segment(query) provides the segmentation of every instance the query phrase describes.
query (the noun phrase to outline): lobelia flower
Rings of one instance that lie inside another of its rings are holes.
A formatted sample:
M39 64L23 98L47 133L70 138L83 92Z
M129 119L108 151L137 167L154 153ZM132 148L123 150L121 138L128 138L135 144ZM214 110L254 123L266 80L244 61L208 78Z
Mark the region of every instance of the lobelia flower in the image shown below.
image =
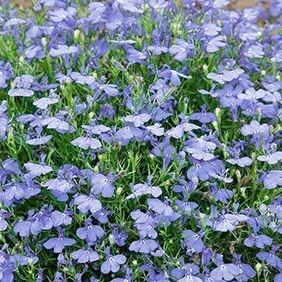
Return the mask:
M147 200L148 205L149 209L150 209L161 215L168 216L172 216L174 213L173 209L171 207L167 201L166 202L162 202L161 200L153 198L151 198Z
M221 30L221 27L219 27L213 23L207 23L209 24L205 24L203 27L204 34L207 36L212 36L210 37L217 36Z
M186 142L185 141L185 145L184 149L186 153L187 152L191 154L194 159L208 161L213 159L216 157L211 153L216 149L216 145L215 143L204 140L204 138L191 138L191 139Z
M106 95L110 97L114 97L118 95L119 94L119 90L117 89L117 85L113 84L98 84L97 86L98 90L100 90L102 92Z
M140 209L137 209L130 214L132 218L135 222L135 226L138 228L143 226L147 224L151 224L153 227L154 223L154 219L151 214L147 212L148 213L141 212Z
M22 124L26 124L34 122L37 119L35 118L39 118L35 115L31 114L26 114L28 115L22 115L18 117L17 116L17 120L16 118L17 122L21 123Z
M281 112L277 104L266 104L268 105L263 104L259 104L258 107L259 107L258 111L260 111L262 116L267 118L271 118L275 119L275 118L279 117L279 113Z
M200 129L200 127L194 124L186 122L185 122L178 125L168 130L165 134L170 137L172 137L176 139L178 139L182 138L185 132L192 132L194 130Z
M254 246L263 249L266 247L264 246L271 246L273 239L265 235L258 235L252 234L244 240L244 245L248 247L252 247Z
M108 175L107 177L101 174L97 174L92 177L91 178L91 186L92 184L91 192L95 194L101 194L103 197L108 198L112 197L114 194L115 188L113 184L112 184L115 178L113 175Z
M148 281L153 282L158 282L156 281L165 282L170 282L168 273L166 272L162 272L161 270L157 269L150 263L146 263L139 268L141 272L147 271L149 276L148 279Z
M92 249L92 248L88 246L86 249L80 249L73 252L70 255L73 259L77 261L77 263L86 263L93 262L99 260L99 256L97 252Z
M257 91L253 88L252 87L245 90L245 93L240 93L238 94L238 98L242 100L253 101L255 101L261 99L265 96L267 92L265 90L261 89L260 89Z
M224 84L227 82L230 82L234 80L239 78L244 72L244 70L240 68L237 68L233 70L225 70L222 72L218 74L219 73L214 73L212 72L207 75L207 79L208 78L223 85Z
M25 49L24 53L24 57L25 55L26 59L31 60L36 58L37 59L43 59L45 56L44 51L41 46L37 45L33 45Z
M127 145L130 141L131 140L134 138L134 134L132 132L130 127L129 126L125 126L125 127L118 130L117 131L114 136L114 137L117 141L123 145Z
M139 240L135 241L134 241L130 244L129 249L131 251L138 252L146 254L149 254L156 250L159 246L157 242L156 241L152 239L148 239L140 238Z
M276 255L274 251L272 249L270 252L266 252L262 251L256 254L256 257L263 261L264 261L269 265L279 270L281 270L282 264L282 259Z
M185 201L177 200L176 200L175 202L177 206L181 211L184 215L191 216L193 212L197 209L198 206L199 205L194 202Z
M136 63L143 64L147 58L147 55L144 53L137 50L133 47L129 45L128 47L127 45L126 52L127 53L126 57L129 62L130 65Z
M199 267L194 264L192 264L188 263L181 268L176 268L171 271L172 276L176 277L178 280L176 281L185 282L202 282L203 280L195 275L199 273Z
M83 85L88 85L90 86L95 83L95 78L96 77L87 75L83 75L80 73L76 72L72 72L71 71L70 76L75 82L76 83Z
M200 253L202 252L204 248L204 244L202 240L200 235L196 233L191 230L185 230L182 235L183 237L183 243L185 246L187 250L187 252L192 254L195 253Z
M216 259L217 267L211 271L211 277L217 281L221 281L222 280L227 281L231 281L236 278L236 277L242 273L242 270L236 265L232 263L224 263L223 260L222 256L218 256Z
M51 96L51 95L48 97L44 97L34 101L33 104L33 105L42 110L46 110L50 105L52 105L56 104L60 101L58 96L54 94L54 95Z
M99 221L99 222L104 224L109 222L108 216L111 215L111 212L105 208L103 208L101 209L96 212L92 214L93 217Z
M223 161L215 159L208 161L199 160L192 158L191 161L193 165L188 169L187 174L187 178L193 182L197 182L198 180L205 181L211 178L221 174L221 171L225 170L224 169Z
M171 216L167 216L163 214L157 214L154 219L155 219L155 224L158 226L163 226L161 227L169 226L173 222L179 219L180 217L181 219L181 214L174 212Z
M56 271L55 276L53 282L63 282L61 281L65 282L66 281L62 273L58 271Z
M241 152L244 150L246 143L242 142L244 141L238 141L240 142L235 142L235 146L233 147L228 147L227 149L228 153L232 156L232 158L228 158L226 161L229 163L234 165L235 164L241 167L243 167L250 166L252 163L253 162L251 158L247 157L240 157Z
M280 102L282 98L280 93L275 91L276 92L264 91L264 97L263 95L262 100L268 103L279 103L279 100ZM269 86L265 89L269 89L267 88L272 86Z
M240 273L237 277L237 279L240 281L248 281L256 276L256 271L248 264L243 263L239 262L237 265L241 271L241 275Z
M10 128L9 123L9 118L7 114L8 109L8 105L6 100L3 100L0 105L0 141L5 140L9 129Z
M141 5L142 5L142 1L138 0L131 0L127 1L123 0L116 0L115 3L115 5L117 5L122 9L129 12L139 14L139 13L143 13L143 9Z
M14 277L13 272L14 272L16 268L13 262L11 262L10 258L8 259L2 259L1 257L0 268L0 277L3 282L12 282L14 281ZM2 258L2 255L1 256Z
M50 50L50 52L49 52L51 57L56 57L64 55L71 55L76 54L80 51L78 47L76 46L58 45L54 48L53 46Z
M156 123L154 125L150 126L146 126L146 129L151 133L154 135L159 137L164 135L164 128L160 125L162 124Z
M205 269L205 266L210 264L211 261L214 254L212 250L210 248L204 247L201 253L202 253L201 258L201 262Z
M177 193L182 193L184 197L184 198L188 196L189 196L190 193L197 188L197 183L193 183L192 181L186 181L184 177L180 177L178 180L179 183L178 183L172 187L173 191Z
M64 225L70 225L72 221L71 214L71 212L66 210L67 211L62 212L55 210L53 212L52 210L51 216L52 224L54 227L58 227Z
M281 214L282 204L281 206L282 202L282 198L280 197L279 197L273 201L269 206L268 204L268 207L271 211L272 212L278 216L280 218L282 217Z
M248 218L247 216L240 214L225 214L220 216L213 222L212 227L215 231L219 231L223 232L232 231L236 229L238 224L247 220Z
M59 133L63 134L67 133L71 133L75 132L75 129L67 122L64 120L67 118L68 112L63 110L57 113L55 117L47 117L42 119L41 124L43 126L47 126L48 129L54 129Z
M49 4L45 3L46 6L51 6L51 11L50 10L47 14L50 20L51 21L55 23L61 23L68 20L72 19L76 14L76 9L72 7L70 7L66 8L64 3L62 8L61 5L62 3L58 3L59 4L57 7L57 3L48 3ZM52 8L55 8L54 11ZM60 0L59 2L61 2Z
M265 124L262 124L262 125L258 122L253 120L250 124L243 125L241 129L241 131L242 135L247 136L251 135L253 136L257 135L268 134L269 132L269 125Z
M54 179L48 180L43 186L43 187L47 187L48 191L49 189L53 195L60 201L65 201L69 198L68 197L67 193L71 193L74 186L71 182L65 179L56 178Z
M20 169L19 165L17 161L13 159L7 159L3 161L1 165L1 172L2 176L7 176L13 174L20 176L22 173ZM6 177L4 183L7 180Z
M24 166L28 171L31 175L36 177L37 176L45 175L53 171L52 167L48 166L48 165L32 163L33 162L29 162L25 164L24 165Z
M33 213L35 212L31 210L28 213L28 217L26 221L24 220L20 220L15 224L14 228L14 232L19 234L22 237L27 237L31 234L36 236L37 235L42 231L42 227L39 223L37 219L37 214Z
M10 63L0 60L0 69L1 67L0 76L0 88L6 88L8 86L7 81L11 79L13 76L13 69Z
M124 246L126 243L126 241L128 237L128 234L125 229L119 230L119 226L116 224L115 223L112 227L112 233L115 243L119 246Z
M235 278L240 281L248 281L256 276L256 272L255 271L249 264L243 263L241 261L241 255L234 253L233 256L235 260L235 263L239 268L241 270L241 274L240 274Z
M158 235L154 228L156 227L156 224L154 218L148 213L144 213L139 210L139 209L132 212L131 211L131 216L134 221L135 221L134 225L138 230L139 233L141 237L149 237L155 239Z
M79 137L75 139L72 141L71 142L72 145L76 146L85 150L89 149L96 150L102 148L102 144L101 143L98 139L87 136L82 136L84 137Z
M226 7L230 2L230 0L216 0L213 2L213 6L216 8L220 9Z
M182 281L191 281L188 279L194 278L192 277L190 278L189 276L197 275L199 272L199 267L196 265L191 263L185 264L184 265L184 261L181 262L182 266L181 267L172 269L171 274L174 278L179 279L176 281L181 281L181 279L185 279ZM193 281L195 280L190 280Z
M100 110L99 117L102 118L106 118L113 119L113 118L115 115L115 111L113 107L109 104L106 103L106 104L101 105Z
M48 135L44 136L39 136L35 138L31 138L26 140L26 143L33 146L43 145L47 143L51 140L53 136L51 135Z
M265 188L268 189L274 189L274 188L282 186L282 170L271 170L267 172L266 172L260 177L260 181L263 182Z
M158 80L154 83L150 85L150 92L154 94L152 98L154 98L154 102L155 101L159 103L160 103L164 102L165 98L171 90L171 89L168 85L167 81L164 79L156 79ZM159 121L161 120L157 120L155 121Z
M221 35L214 37L209 41L207 45L206 50L208 53L212 53L216 52L221 48L226 46L226 41L225 43L226 37L224 36Z
M176 281L181 282L202 282L204 281L200 278L196 276L192 275L187 275L182 278Z
M235 165L235 164L241 167L243 167L250 166L252 163L253 162L251 158L247 157L238 158L240 157L236 158L230 158L226 160L229 163Z
M141 113L143 114L135 115L129 115L124 117L124 122L131 123L136 127L140 127L142 126L151 119L151 115L146 113Z
M171 70L169 66L165 66L161 72L159 73L159 77L165 79L165 80L169 80L172 85L176 87L180 85L181 85L181 79L179 78L183 78L188 79L188 76L185 75L181 73L174 70Z
M282 151L278 151L265 155L261 155L257 157L258 160L263 162L267 162L269 164L274 165L272 164L276 164L281 161L282 161Z
M83 125L82 127L89 133L93 134L100 135L104 133L109 132L111 129L108 127L101 124L100 125L96 125L94 120L92 121L93 125Z
M151 195L156 198L160 196L162 193L162 192L161 188L157 186L153 186L149 183L143 183L145 184L139 183L141 184L135 184L135 185L131 187L132 192L133 193L126 197L126 199L128 199L137 198L143 195Z
M8 91L8 95L12 97L30 97L34 95L34 91L29 89L17 88L13 88L15 89L11 89Z
M8 226L8 222L5 220L9 217L9 213L5 210L0 210L0 231L2 231L6 230Z
M169 49L170 54L175 57L173 58L178 61L183 61L191 54L191 50L195 49L194 48L194 45L186 42L184 40L180 39L176 39L176 44L171 46Z
M36 80L34 76L30 75L23 74L25 75L18 76L15 78L13 82L16 87L16 88L21 89L33 89L36 84Z
M36 213L34 221L32 224L32 225L37 226L38 230L42 231L45 230L49 230L53 228L53 221L51 216L51 212L53 208L50 206L45 206L45 205L39 210L40 211Z
M195 113L194 113L188 117L192 120L196 120L200 122L205 124L208 123L215 121L216 121L216 115L213 113L207 112L205 107L203 105L201 112Z
M215 186L217 185L211 185L211 192L215 200L219 201L223 203L228 203L228 199L229 201L233 196L234 194L232 190L221 188L223 189L219 189Z
M142 237L148 237L154 239L156 239L158 235L157 231L154 229L157 227L156 220L151 220L151 218L148 219L148 220L143 223L141 223L135 222L134 226L136 227L141 238Z
M19 183L9 183L2 188L4 188L0 193L0 200L4 206L8 207L13 204L13 203L23 199L25 196L25 187L23 184Z
M98 200L94 194L87 195L83 194L78 194L74 196L74 204L78 206L79 211L84 214L85 213L86 213L89 211L93 214L98 211L102 209L102 205L100 201Z
M39 261L38 257L34 256L35 255L31 256L25 256L18 254L14 255L13 256L11 259L11 260L16 266L20 266L31 265L35 264Z
M265 53L263 50L263 46L261 44L257 43L258 44L254 44L248 47L247 51L244 52L244 54L246 57L253 58L264 58L262 57L266 54Z
M29 173L24 175L23 176L23 180L22 184L25 191L24 199L28 199L40 193L41 192L41 188L34 179L34 176Z
M100 239L104 236L105 232L104 232L103 228L98 225L93 225L91 222L91 220L85 220L85 227L79 228L76 231L76 235L81 239L85 240L89 243L93 243Z
M127 260L125 256L121 254L117 255L111 255L108 248L107 250L107 247L105 251L107 259L102 263L101 267L101 271L103 274L107 274L111 272L114 273L118 272L120 269L121 265L125 264L126 260Z
M56 253L62 253L65 247L73 245L76 241L74 239L65 237L64 236L62 232L60 232L58 237L55 237L51 238L44 243L43 245L47 250L53 249L53 252Z

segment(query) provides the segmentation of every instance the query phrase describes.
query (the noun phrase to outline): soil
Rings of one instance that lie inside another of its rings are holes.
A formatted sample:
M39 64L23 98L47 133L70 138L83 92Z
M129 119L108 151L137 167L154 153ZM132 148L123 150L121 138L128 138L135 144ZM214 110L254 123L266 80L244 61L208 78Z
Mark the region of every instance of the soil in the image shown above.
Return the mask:
M263 6L267 8L269 1L269 0L260 1L254 0L231 0L231 2L229 6L230 9L243 9L257 6L258 4L258 2L262 2ZM13 0L14 3L18 6L24 9L32 7L32 1L30 0Z

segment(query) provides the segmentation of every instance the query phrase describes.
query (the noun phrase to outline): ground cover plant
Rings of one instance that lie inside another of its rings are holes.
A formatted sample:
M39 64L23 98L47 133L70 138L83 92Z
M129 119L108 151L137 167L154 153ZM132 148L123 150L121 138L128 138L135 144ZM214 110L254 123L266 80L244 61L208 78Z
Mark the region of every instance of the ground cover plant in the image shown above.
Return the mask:
M282 200L281 196L282 176L281 163L282 109L280 68L282 60L281 16L282 8L281 1L271 1L267 10L259 6L241 11L228 10L228 0L203 1L187 0L111 0L98 2L79 0L38 0L30 9L18 10L8 1L3 1L0 10L0 276L0 282L19 281L109 281L118 282L141 281L161 282L282 281L281 236Z

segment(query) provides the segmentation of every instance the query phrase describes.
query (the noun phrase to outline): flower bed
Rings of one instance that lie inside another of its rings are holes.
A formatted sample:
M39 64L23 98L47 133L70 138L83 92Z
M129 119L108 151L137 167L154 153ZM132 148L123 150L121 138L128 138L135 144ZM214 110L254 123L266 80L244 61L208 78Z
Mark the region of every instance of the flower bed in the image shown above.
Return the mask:
M280 68L282 60L281 39L279 22L282 8L281 1L271 1L267 9L261 6L241 11L227 10L228 0L205 1L183 0L112 0L99 2L39 0L32 7L18 10L4 0L0 10L0 247L0 282L19 281L109 281L118 282L141 281L161 282L282 281L281 238L281 202L282 170L281 131L282 109Z

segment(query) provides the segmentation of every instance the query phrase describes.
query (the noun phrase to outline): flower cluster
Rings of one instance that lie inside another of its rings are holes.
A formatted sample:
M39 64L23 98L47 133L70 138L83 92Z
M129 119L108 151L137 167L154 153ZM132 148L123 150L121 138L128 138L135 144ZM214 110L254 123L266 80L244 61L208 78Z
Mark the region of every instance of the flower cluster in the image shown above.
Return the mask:
M272 0L267 8L260 6L239 11L229 9L229 0L117 0L97 1L38 0L32 9L21 10L4 0L0 11L0 282L21 281L88 281L92 282L105 281L119 282L140 281L161 282L282 281L282 264L280 240L282 235L282 198L280 194L282 185L282 126L282 84L279 71L282 61L281 36L279 32L282 10L281 1Z

